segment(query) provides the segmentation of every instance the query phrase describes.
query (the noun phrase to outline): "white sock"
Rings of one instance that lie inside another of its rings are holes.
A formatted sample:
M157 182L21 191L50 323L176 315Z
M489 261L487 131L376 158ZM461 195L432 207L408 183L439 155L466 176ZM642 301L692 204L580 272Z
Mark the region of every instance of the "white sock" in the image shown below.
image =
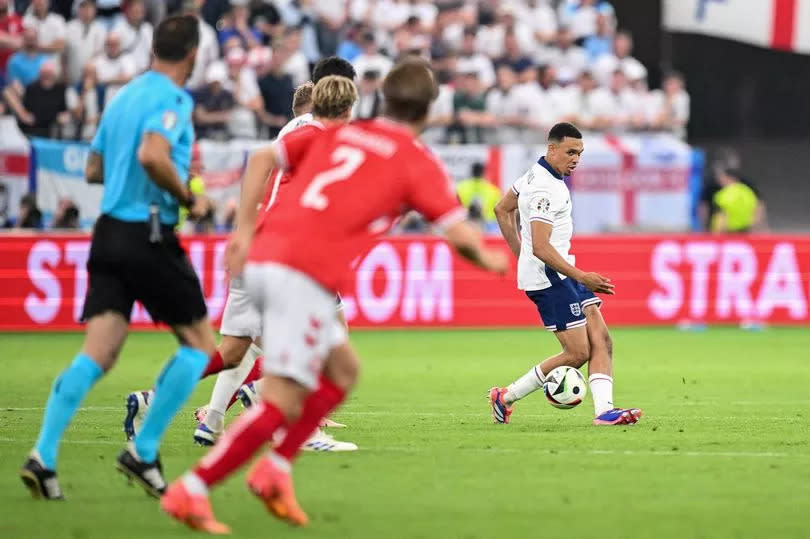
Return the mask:
M248 374L253 367L257 359L262 353L261 349L253 343L238 366L232 369L223 370L218 374L209 405L209 409L204 424L214 432L221 432L224 428L224 420L227 406L233 394L237 391Z
M595 412L595 417L614 408L613 401L613 378L605 374L596 373L589 376L589 385L593 400Z
M197 495L208 496L209 492L207 485L195 474L192 472L187 472L182 478L183 484L190 494Z
M543 387L545 377L538 364L521 377L507 387L507 391L503 399L509 404L521 399Z

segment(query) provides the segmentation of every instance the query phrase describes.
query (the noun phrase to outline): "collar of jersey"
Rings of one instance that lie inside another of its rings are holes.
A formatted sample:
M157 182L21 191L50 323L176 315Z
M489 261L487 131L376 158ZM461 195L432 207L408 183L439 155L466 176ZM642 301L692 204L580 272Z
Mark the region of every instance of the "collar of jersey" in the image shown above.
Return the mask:
M544 155L536 162L541 166L545 168L552 176L559 180L564 180L563 176L557 173L550 164L546 161Z

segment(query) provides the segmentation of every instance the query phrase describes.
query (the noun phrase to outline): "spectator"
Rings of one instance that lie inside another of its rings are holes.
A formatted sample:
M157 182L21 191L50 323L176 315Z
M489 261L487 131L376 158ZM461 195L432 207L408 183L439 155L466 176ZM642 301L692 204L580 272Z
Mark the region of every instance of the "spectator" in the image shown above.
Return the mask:
M21 197L19 213L16 223L16 228L23 229L38 229L42 228L42 214L37 206L35 194L29 193Z
M101 22L96 20L96 8L93 0L81 0L78 7L77 18L68 22L66 32L66 77L68 84L75 86L82 83L86 67L93 58L103 51L106 29Z
M0 182L0 229L10 228L11 224L11 221L8 214L9 212L9 191L7 185L4 183Z
M263 111L263 103L255 71L247 65L247 55L243 49L234 49L227 53L225 64L228 76L224 86L233 96L236 106L231 114L228 128L231 136L238 138L255 139L258 133L257 115Z
M317 22L316 27L319 47L320 51L323 56L330 56L334 55L337 49L339 41L339 34L347 20L347 8L348 0L313 0L313 5Z
M588 67L588 56L585 50L574 43L574 36L569 28L561 28L557 35L556 48L548 51L548 63L554 66L558 69L569 69L577 76Z
M231 8L217 24L219 44L222 45L231 37L237 37L240 39L242 48L246 50L262 45L263 37L260 31L250 26L249 22L250 14L248 6L248 0L231 0L230 4Z
M51 223L51 228L65 230L78 229L80 225L79 215L80 216L78 207L72 199L66 197L59 200L58 206Z
M301 42L301 31L297 28L291 27L284 30L283 37L273 53L280 54L286 59L283 63L282 70L291 77L292 81L294 87L300 86L310 79L310 67L306 57L300 50Z
M491 87L496 81L495 72L493 65L492 60L483 54L476 51L476 29L473 27L468 27L464 29L460 52L457 63L457 68L458 72L467 72L476 71L480 82L487 88Z
M438 96L430 106L427 122L427 128L422 134L422 139L429 143L440 143L445 141L447 133L447 128L453 121L453 108L454 90L450 83L453 81L453 73L445 69L437 70Z
M453 101L453 107L455 122L450 131L458 135L461 143L480 143L485 141L485 128L494 125L494 118L486 112L486 106L484 90L475 71L461 73L457 83Z
M583 46L588 55L590 62L594 62L596 59L605 54L612 54L615 36L615 31L612 17L605 13L598 13L596 21L596 29L594 34L588 36L584 41Z
M484 166L481 162L472 165L471 177L457 183L457 193L461 204L468 209L470 219L479 222L484 229L491 228L496 222L494 209L501 197L500 189L484 177Z
M46 55L38 51L38 32L36 27L26 25L23 31L23 37L21 49L13 54L8 61L7 80L10 89L15 89L20 96L24 87L29 85L38 79L41 66L48 58Z
M423 0L410 0L410 11L411 17L416 17L418 20L422 31L429 33L433 32L435 28L439 12L439 9L434 2Z
M233 112L236 106L236 102L233 96L225 87L228 77L227 67L220 63L210 65L206 74L206 86L197 92L195 99L194 122L198 138L204 138L218 140L225 140L229 137L228 126Z
M66 97L67 107L71 114L72 125L64 132L65 138L76 138L88 141L93 139L100 115L100 106L97 88L97 82L94 65L91 61L85 68L84 75L80 86L68 86Z
M392 60L386 56L380 53L373 33L368 32L362 36L363 54L357 57L353 63L356 73L362 73L372 71L377 71L383 80L393 65Z
M27 11L23 20L25 25L33 27L38 30L38 49L45 53L60 54L65 50L66 40L66 26L65 19L60 15L56 13L50 12L50 0L32 0L31 5Z
M195 66L187 84L189 88L196 89L206 84L206 75L208 67L218 61L220 57L220 47L216 31L202 18L201 13L202 8L205 4L207 0L193 0L188 6L186 12L197 17L199 22L200 41L198 47Z
M254 28L259 31L262 37L262 44L265 46L270 46L274 40L284 28L281 24L281 19L278 10L272 3L258 3L254 1L251 13L250 25Z
M336 55L352 63L356 58L362 54L363 50L360 44L360 39L365 32L364 26L359 23L354 23L347 31L343 39L338 46L336 53Z
M284 1L276 4L281 16L281 20L285 26L292 26L300 28L302 33L302 44L301 49L311 65L315 63L322 57L318 39L317 15L312 0L301 0L296 2Z
M388 35L392 34L395 30L404 25L411 14L410 7L406 1L400 0L378 0L374 5L370 21L373 28L381 30L384 34Z
M131 55L122 52L121 40L117 33L111 32L106 36L104 51L93 62L97 82L102 89L104 106L109 103L122 86L129 82L137 73L137 68L135 60Z
M108 30L122 18L122 0L96 0L97 16L99 20Z
M525 53L533 52L536 48L531 29L523 23L516 22L514 9L510 6L501 6L497 18L489 8L483 8L479 10L479 27L476 34L476 49L490 58L499 58L505 54L504 45L504 37L508 30L515 34L520 49Z
M358 86L358 99L354 107L353 116L360 119L367 119L376 117L382 113L381 77L378 71L367 71L362 73Z
M10 0L0 0L0 87L3 87L8 64L10 57L23 45L23 23L22 18L10 9Z
M685 91L683 76L675 71L667 75L663 82L663 89L658 104L658 108L654 114L653 125L658 128L672 131L675 135L685 139L686 133L686 127L688 123L690 114L690 95Z
M267 65L261 71L261 76L258 82L260 93L259 99L261 104L258 112L264 125L269 126L272 136L289 121L292 107L292 101L295 89L290 76L283 71L284 58L278 54L274 54Z
M112 31L120 37L122 51L131 56L135 63L136 72L140 73L148 69L151 62L151 51L153 31L152 25L145 21L146 8L143 0L127 0L124 18L114 25Z
M21 129L26 136L47 137L52 137L57 124L66 125L70 119L67 109L66 96L66 88L64 83L57 82L58 76L58 68L54 61L49 61L42 64L39 79L27 86L21 100L12 92L7 93L6 97L10 107L14 111Z
M585 71L579 77L578 82L565 88L565 93L558 98L557 104L560 121L564 121L568 120L583 129L594 129L594 115L591 108L592 94L597 88L597 84L593 76L589 71Z
M506 64L510 66L515 73L521 73L525 70L534 66L532 59L524 55L518 44L517 39L513 31L509 30L504 34L504 49L505 53L502 57L495 61L495 66Z
M525 2L516 2L514 8L519 19L528 23L534 35L535 41L540 44L547 45L554 41L558 27L557 18L553 8L548 4L547 0L528 0Z
M589 95L588 108L593 117L592 127L599 130L624 130L629 124L629 111L632 99L632 95L627 85L627 79L623 70L617 69L613 74L610 85L606 87L602 87L594 91Z
M592 71L599 84L604 85L609 84L613 74L617 69L630 70L633 72L643 72L646 78L647 69L635 58L631 55L633 48L633 40L631 34L625 31L620 31L615 36L612 54L604 54L597 58L592 67Z

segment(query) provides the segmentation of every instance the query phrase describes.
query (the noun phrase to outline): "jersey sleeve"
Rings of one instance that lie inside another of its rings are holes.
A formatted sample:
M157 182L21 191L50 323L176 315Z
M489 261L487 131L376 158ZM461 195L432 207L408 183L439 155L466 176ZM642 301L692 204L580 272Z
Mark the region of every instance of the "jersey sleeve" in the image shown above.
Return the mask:
M286 170L291 170L300 163L307 152L313 140L324 131L312 126L301 126L303 127L290 132L283 137L276 140L271 146L275 155L279 168Z
M419 149L415 155L406 157L410 161L407 200L409 206L423 215L428 221L441 230L449 227L465 219L468 211L460 205L455 189L454 183L436 157L427 150Z
M563 209L564 201L557 191L547 186L540 186L534 187L528 186L521 196L526 196L528 201L527 205L528 211L527 219L531 222L538 221L550 224L554 224L554 218L557 212Z
M150 132L158 134L162 136L173 146L177 143L183 134L188 128L191 123L191 106L188 101L180 99L173 96L166 99L166 104L156 109L146 120L144 124L144 133Z

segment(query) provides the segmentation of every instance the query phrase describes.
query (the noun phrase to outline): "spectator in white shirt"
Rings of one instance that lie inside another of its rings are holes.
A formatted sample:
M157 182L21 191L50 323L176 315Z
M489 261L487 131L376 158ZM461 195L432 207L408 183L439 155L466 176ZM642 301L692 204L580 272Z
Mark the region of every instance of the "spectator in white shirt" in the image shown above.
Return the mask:
M625 31L621 31L616 34L614 42L614 50L613 54L603 54L595 60L592 66L592 70L597 80L600 84L605 85L609 83L613 74L617 69L621 69L625 71L629 69L635 72L639 72L643 70L646 77L646 69L643 64L631 55L633 48L633 40L631 34Z
M247 55L243 49L233 49L226 55L226 63L228 74L228 78L223 87L231 92L238 105L232 113L228 124L229 132L236 138L256 139L258 129L257 116L264 107L264 103L260 92L256 74L253 69L247 67Z
M544 69L530 68L519 74L519 84L515 87L514 100L518 120L517 125L521 130L521 139L531 143L542 142L545 133L551 125L555 114L551 107L546 93L538 81L539 72Z
M574 43L574 36L569 28L560 28L557 35L556 47L551 49L548 53L547 61L558 69L565 68L570 70L578 76L583 71L588 67L588 56L585 50Z
M513 33L522 52L526 54L533 54L536 49L536 43L531 28L523 22L516 19L514 9L510 5L500 6L496 19L494 15L486 9L482 9L479 16L482 22L478 29L476 40L477 50L492 58L498 58L504 55L504 36L508 33Z
M596 33L596 21L598 13L597 4L599 0L581 0L580 4L570 17L568 22L575 40L581 40Z
M106 36L104 52L95 59L93 63L98 84L104 88L104 105L108 104L122 86L129 82L138 72L134 58L129 54L122 52L121 39L115 32L111 32Z
M419 19L423 31L428 32L432 32L436 24L439 11L434 2L422 0L410 0L410 10L411 16L415 16Z
M378 0L372 9L370 25L374 28L381 29L387 33L392 32L404 24L412 13L408 2L401 0Z
M201 10L206 0L194 0L187 9L186 12L193 15L198 18L200 35L200 41L198 46L195 66L187 84L189 88L196 89L206 84L206 74L209 66L218 61L220 52L216 31L208 24L204 20L201 15Z
M475 71L478 75L479 81L486 87L492 86L495 82L495 73L492 60L488 57L476 51L476 29L473 27L468 27L464 29L463 39L457 62L457 72L466 72Z
M136 63L137 72L145 71L151 63L151 48L153 32L152 25L145 20L146 10L143 0L128 0L125 12L125 17L114 26L112 31L117 33L120 37L123 50L132 55Z
M309 63L306 57L300 49L301 41L301 32L298 28L292 27L287 27L284 31L283 39L272 54L281 54L287 58L282 67L283 72L291 76L294 85L296 88L310 79L310 70Z
M354 60L353 64L357 74L362 76L363 72L375 71L379 73L383 80L390 70L393 64L392 60L386 56L380 53L373 33L368 32L362 36L361 42L364 52Z
M554 10L549 4L548 0L513 0L510 4L518 20L525 22L533 33L534 39L537 43L546 45L552 43L555 39L558 26L557 16Z
M85 68L89 62L103 50L106 33L106 29L102 23L96 20L96 8L93 0L81 0L78 7L78 16L67 23L66 55L67 77L68 84L72 86L79 84L83 81Z
M653 126L660 129L671 130L677 137L686 138L686 129L690 116L690 96L686 91L683 76L676 72L670 72L664 79L662 86L662 91L658 91L660 96L657 113L653 116Z
M600 88L591 93L588 100L588 107L593 117L592 128L599 130L605 130L620 131L626 129L630 124L631 114L633 107L633 95L627 85L627 80L623 70L618 69L613 73L609 87Z
M38 30L39 40L38 48L42 52L49 53L60 54L64 51L66 43L66 24L64 19L60 14L49 12L50 6L50 0L33 0L23 20L26 27L33 27Z
M504 64L497 68L497 83L488 93L486 99L486 111L493 116L497 129L491 142L504 144L520 142L523 120L519 114L521 105L520 97L517 88L518 79L516 74L510 65Z

